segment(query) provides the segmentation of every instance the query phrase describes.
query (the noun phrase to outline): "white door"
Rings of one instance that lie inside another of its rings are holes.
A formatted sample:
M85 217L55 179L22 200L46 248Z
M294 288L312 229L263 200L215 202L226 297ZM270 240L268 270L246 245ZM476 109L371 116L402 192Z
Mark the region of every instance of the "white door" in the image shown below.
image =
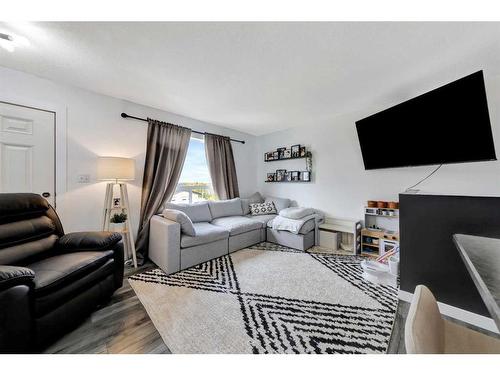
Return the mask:
M51 204L55 205L55 113L0 102L0 192L8 193L23 192L31 192L43 195Z

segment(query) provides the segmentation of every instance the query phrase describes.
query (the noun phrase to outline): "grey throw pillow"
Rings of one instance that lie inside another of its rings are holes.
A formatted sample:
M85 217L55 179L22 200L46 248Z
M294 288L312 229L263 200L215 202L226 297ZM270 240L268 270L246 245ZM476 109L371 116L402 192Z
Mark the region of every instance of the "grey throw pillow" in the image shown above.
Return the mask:
M183 212L178 210L170 209L165 209L161 215L165 218L174 221L180 224L181 228L181 232L190 236L195 236L196 234L193 224L190 218Z
M265 203L273 202L275 206L278 213L283 209L287 208L289 207L291 203L290 199L284 198L272 197L268 197L265 199Z
M242 206L240 197L228 200L212 201L209 202L209 206L212 217L215 218L231 216L241 216L243 213Z
M200 203L185 204L181 204L167 203L164 208L178 210L183 212L190 218L193 223L202 222L209 222L214 218L212 218L208 204L208 202L198 202Z
M262 203L265 201L264 200L260 193L257 192L247 198L243 198L241 199L241 203L243 211L243 214L246 215L250 214L250 204L255 203Z
M254 203L250 204L250 209L251 215L255 216L260 215L264 215L275 214L277 213L276 208L273 202L270 202L266 203Z

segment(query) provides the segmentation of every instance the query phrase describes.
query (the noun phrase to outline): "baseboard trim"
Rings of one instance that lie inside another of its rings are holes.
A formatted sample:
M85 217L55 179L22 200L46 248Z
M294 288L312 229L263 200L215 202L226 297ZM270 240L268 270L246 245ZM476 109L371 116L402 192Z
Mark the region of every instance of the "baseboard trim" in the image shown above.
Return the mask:
M450 317L470 324L495 333L500 333L493 319L485 317L481 315L464 310L444 303L438 302L439 309L442 314ZM399 299L403 301L411 303L414 294L404 291L400 290L399 293Z

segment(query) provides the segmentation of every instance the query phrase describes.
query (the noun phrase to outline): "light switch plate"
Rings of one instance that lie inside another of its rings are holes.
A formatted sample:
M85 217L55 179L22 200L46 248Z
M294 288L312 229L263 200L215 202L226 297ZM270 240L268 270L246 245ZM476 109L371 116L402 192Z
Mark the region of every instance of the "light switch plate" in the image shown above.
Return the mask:
M90 183L90 175L86 174L81 174L83 175L78 175L77 180L78 183Z

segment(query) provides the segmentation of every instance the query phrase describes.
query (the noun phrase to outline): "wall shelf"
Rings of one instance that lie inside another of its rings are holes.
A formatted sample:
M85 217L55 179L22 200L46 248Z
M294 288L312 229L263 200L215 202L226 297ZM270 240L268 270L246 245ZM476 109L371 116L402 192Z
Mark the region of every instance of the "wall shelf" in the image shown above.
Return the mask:
M264 162L273 162L289 160L303 159L307 157L305 156L297 156L299 157L294 157L284 158L269 160L264 160Z

